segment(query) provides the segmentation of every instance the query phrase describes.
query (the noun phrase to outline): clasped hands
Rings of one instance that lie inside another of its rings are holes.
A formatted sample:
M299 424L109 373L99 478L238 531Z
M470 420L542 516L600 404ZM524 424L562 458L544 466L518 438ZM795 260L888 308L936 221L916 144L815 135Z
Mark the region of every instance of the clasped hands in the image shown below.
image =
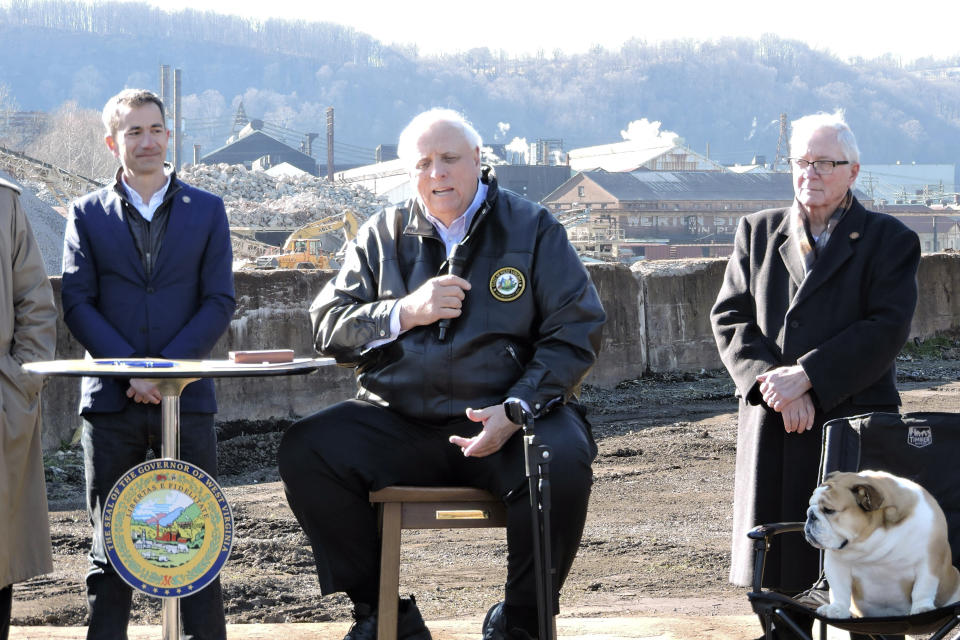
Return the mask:
M762 397L767 406L782 414L785 430L789 433L801 433L813 427L815 409L809 390L813 386L800 364L775 368L756 377Z
M156 384L144 379L132 378L128 381L130 385L126 392L126 396L138 403L151 404L160 404L162 396Z

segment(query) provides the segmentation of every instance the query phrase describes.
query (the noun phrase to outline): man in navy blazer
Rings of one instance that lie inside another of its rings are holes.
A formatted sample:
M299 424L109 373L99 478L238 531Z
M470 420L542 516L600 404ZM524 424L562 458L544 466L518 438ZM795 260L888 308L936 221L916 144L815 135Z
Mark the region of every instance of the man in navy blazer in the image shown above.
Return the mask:
M147 357L201 359L207 357L229 323L235 307L229 227L222 199L181 182L165 161L168 136L161 99L149 91L128 89L110 99L103 111L106 144L121 163L113 183L72 203L64 242L62 304L66 325L92 358ZM126 638L133 590L115 573L106 556L101 529L101 509L114 483L131 467L143 461L147 448L160 452L161 395L155 385L143 379L83 378L80 406L89 516L94 529L87 583L90 618L87 638ZM213 381L207 378L186 386L180 400L180 457L215 476L217 464L213 415L217 411ZM226 638L220 579L180 602L185 638Z

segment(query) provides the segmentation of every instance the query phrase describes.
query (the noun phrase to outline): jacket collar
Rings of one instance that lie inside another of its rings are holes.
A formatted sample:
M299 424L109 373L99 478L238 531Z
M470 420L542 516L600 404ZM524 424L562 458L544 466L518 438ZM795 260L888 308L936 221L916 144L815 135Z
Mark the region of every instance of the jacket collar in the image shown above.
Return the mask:
M101 202L106 218L105 233L110 233L119 252L124 254L138 274L145 278L144 266L130 235L130 231L126 218L125 202L134 211L134 207L128 200L120 178L121 167L117 173L113 182L101 191ZM164 197L161 207L170 206L170 212L165 235L165 242L172 242L171 235L181 229L187 232L186 227L193 222L194 218L181 211L181 202L187 198L173 200L174 196L183 189L184 184L177 177L171 167L170 184ZM160 261L165 252L161 252L156 260ZM171 224L174 219L178 221Z
M170 163L164 163L165 171L169 174L170 182L164 197L162 206L166 206L169 201L181 188L182 184L177 177L176 172ZM121 178L123 170L123 167L118 167L112 183L107 187L124 202L133 206L128 197Z
M493 207L496 201L498 192L498 185L494 168L488 165L482 165L480 180L487 188L486 197L474 217L464 239L468 238L481 221ZM426 218L417 198L412 198L408 207L410 214L409 219L403 231L404 235L430 236L441 239L432 223Z

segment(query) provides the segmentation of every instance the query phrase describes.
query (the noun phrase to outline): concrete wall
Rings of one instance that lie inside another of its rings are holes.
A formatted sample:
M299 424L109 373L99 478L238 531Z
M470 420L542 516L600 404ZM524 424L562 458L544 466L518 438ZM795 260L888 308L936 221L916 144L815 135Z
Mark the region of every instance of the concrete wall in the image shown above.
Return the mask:
M711 329L709 313L721 285L727 259L711 259L668 260L635 263L634 271L641 288L639 315L644 319L648 370L654 372L677 370L685 371L722 367Z
M714 259L658 261L634 264L634 272L640 284L640 314L646 330L647 371L656 372L721 367L709 320L709 313L722 283L727 259ZM923 255L918 272L919 298L909 337L923 339L960 329L960 252Z
M599 264L588 267L608 315L599 362L585 382L606 388L648 372L720 368L708 315L722 281L726 258L638 263L632 271L623 265ZM286 270L236 273L237 310L229 328L214 350L213 358L225 358L229 350L268 348L293 348L298 356L313 355L308 306L332 272ZM352 369L328 367L307 375L258 378L227 378L217 380L219 410L217 421L262 420L301 417L329 404L352 396L355 389ZM924 338L960 328L960 254L935 254L923 257L919 270L920 298L911 336ZM78 378L49 378L44 390L44 448L53 448L70 439L80 422L76 412L79 395ZM60 320L58 328L57 359L82 358L83 351ZM59 302L60 278L51 278Z

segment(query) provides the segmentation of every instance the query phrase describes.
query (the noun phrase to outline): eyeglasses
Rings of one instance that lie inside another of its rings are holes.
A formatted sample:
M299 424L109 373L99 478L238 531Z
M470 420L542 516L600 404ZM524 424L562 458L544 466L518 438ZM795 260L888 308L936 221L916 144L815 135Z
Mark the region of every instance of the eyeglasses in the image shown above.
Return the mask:
M806 170L811 164L818 175L828 175L832 174L836 166L850 164L850 161L844 160L839 161L831 160L821 160L811 161L801 158L788 158L792 165L801 171Z

